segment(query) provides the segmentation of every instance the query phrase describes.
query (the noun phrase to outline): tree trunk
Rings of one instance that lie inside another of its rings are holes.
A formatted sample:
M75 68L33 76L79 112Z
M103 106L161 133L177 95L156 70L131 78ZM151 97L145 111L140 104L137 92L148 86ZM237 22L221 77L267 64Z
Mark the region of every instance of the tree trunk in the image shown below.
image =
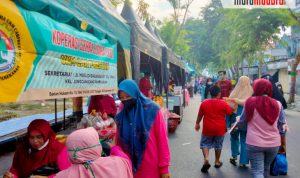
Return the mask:
M257 76L259 79L262 75L262 69L263 65L260 61L259 63L258 70L258 76Z
M178 28L176 30L176 35L173 43L170 48L174 50L174 49L176 45L176 41L177 43L178 38L180 35L180 33L182 30L186 20L187 14L188 11L190 6L194 0L191 0L187 2L186 5L186 6L183 19L181 23L180 23ZM180 0L179 2L179 6L181 6L180 4ZM179 18L178 21L179 23ZM176 15L175 13L174 15Z
M234 71L235 75L234 76L236 80L239 79L240 75L240 70L239 69L240 65L239 62L232 67Z
M247 75L250 79L250 67L248 62L248 71Z
M300 54L298 53L294 62L292 63L290 76L291 76L290 92L288 102L290 104L294 102L295 102L295 98L296 84L297 71L297 67L300 61Z
M295 102L295 97L296 85L297 71L297 67L300 61L300 49L298 49L297 53L296 58L291 67L291 77L290 92L288 102L290 104L294 102ZM294 13L290 8L288 9L293 19L298 22L298 26L300 23L299 18L295 15L295 11Z
M263 56L263 52L260 51L258 54L259 54L258 57L259 61L258 72L258 78L261 78L262 74L263 65L265 64L264 57Z
M242 77L244 74L244 67L245 66L241 65L241 73L240 73Z

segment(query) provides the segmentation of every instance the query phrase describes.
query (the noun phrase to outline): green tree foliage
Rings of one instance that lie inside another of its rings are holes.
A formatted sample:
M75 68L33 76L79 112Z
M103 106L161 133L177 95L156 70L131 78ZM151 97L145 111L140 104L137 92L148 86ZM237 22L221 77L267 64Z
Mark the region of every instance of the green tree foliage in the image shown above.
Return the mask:
M146 20L152 18L148 11L149 7L149 4L147 3L143 0L138 0L138 5L137 12L139 16L142 20Z
M160 29L160 34L163 40L167 45L167 46L171 46L174 45L174 52L179 55L184 56L188 55L188 54L190 50L190 42L188 38L186 37L189 33L190 32L186 30L182 30L180 34L177 38L176 42L175 42L175 38L177 34L176 27L177 29L178 24L173 21L165 21ZM173 44L175 43L175 45Z
M204 65L205 67L208 62L211 56L211 50L209 46L208 44L207 46L207 30L203 21L196 19L188 19L185 25L184 29L188 31L189 31L189 33L186 37L190 42L190 51L192 52L188 53L185 57L191 61L193 63L198 63L203 67Z
M295 20L291 16L287 9L255 9L247 10L249 9L227 10L227 9L222 11L224 15L214 32L214 37L213 44L214 48L220 56L220 58L226 62L233 63L237 62L239 60L247 59L250 64L262 58L260 54L265 49L279 40L278 35L280 33L280 29L283 29L295 23Z
M219 58L217 53L212 46L213 42L213 34L212 36L213 31L218 24L221 18L222 14L216 9L221 7L221 3L219 1L213 0L210 5L202 9L202 19L195 19L189 18L184 25L183 29L189 32L186 37L190 43L190 52L185 57L189 59L193 63L198 63L202 69L209 66L214 66L208 63L216 65L219 63Z
M186 36L190 42L190 46L191 50L190 57L204 66L208 66L209 62L224 68L233 67L238 68L238 65L246 58L250 64L256 62L263 62L263 51L268 47L278 40L278 35L280 31L288 26L295 24L295 20L287 9L223 9L220 0L213 0L210 4L202 9L201 14L202 19L188 19L184 26L185 31L186 29L190 33Z
M113 5L116 7L121 4L124 3L124 0L110 0L110 1L112 4Z
M181 35L180 33L182 32L183 28L187 18L187 14L189 10L190 7L194 1L195 0L168 0L168 1L173 8L173 12L172 17L173 21L176 25L176 34L174 37L174 43L172 43L169 47L174 50L175 46L177 43L177 41ZM182 21L181 19L182 17Z

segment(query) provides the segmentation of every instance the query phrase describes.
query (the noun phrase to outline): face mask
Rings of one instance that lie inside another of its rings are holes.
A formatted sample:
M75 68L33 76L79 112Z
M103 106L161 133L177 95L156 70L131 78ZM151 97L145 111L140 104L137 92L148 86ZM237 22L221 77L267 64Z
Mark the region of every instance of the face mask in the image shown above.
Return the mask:
M211 85L212 85L212 82L209 82L206 84Z
M223 75L221 76L219 76L220 81L221 80L225 78L225 76Z
M125 109L130 111L131 110L136 106L136 99L132 98L133 99L123 100L122 102L124 106Z
M46 147L48 145L49 141L48 139L40 148L38 148L39 151Z

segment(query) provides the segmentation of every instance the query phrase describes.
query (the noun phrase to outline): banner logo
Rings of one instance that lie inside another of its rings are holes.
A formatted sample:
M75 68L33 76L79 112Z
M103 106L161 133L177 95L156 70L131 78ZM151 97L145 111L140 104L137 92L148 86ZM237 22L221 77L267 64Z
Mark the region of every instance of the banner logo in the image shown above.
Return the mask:
M15 64L15 49L12 38L7 35L4 31L0 29L0 73L7 72L13 69Z

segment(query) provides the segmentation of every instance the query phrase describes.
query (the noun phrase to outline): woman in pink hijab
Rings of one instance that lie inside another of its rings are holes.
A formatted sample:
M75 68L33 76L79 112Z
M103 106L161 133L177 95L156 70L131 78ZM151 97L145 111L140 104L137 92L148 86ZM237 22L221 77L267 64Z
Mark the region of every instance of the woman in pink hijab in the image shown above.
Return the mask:
M127 155L123 152L119 146L112 146L111 151L111 156L107 157L101 157L102 148L99 142L99 138L98 134L94 128L90 127L89 128L77 130L69 135L67 140L66 145L68 149L68 155L72 165L67 169L58 173L56 176L58 178L64 178L68 177L77 178L83 177L112 178L133 178L131 162Z

